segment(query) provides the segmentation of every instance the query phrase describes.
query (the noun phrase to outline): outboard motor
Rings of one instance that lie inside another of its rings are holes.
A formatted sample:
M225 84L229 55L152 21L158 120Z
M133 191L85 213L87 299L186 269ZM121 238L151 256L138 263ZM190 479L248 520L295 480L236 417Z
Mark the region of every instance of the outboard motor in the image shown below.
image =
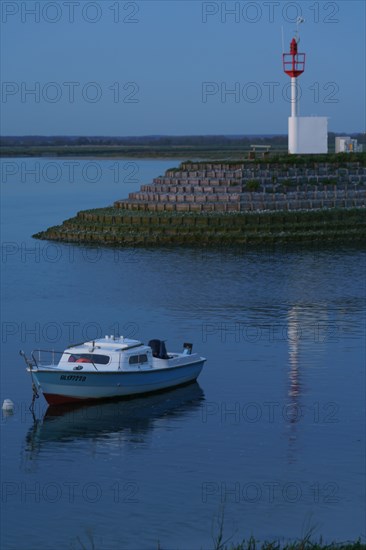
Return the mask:
M189 343L184 343L183 346L183 354L187 355L191 355L192 354L193 344Z

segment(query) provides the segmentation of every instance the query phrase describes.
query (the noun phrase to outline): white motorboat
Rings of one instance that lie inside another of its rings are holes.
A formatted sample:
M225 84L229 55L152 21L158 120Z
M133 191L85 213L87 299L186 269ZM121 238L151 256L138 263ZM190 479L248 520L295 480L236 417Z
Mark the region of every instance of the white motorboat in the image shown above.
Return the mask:
M100 339L70 346L63 352L44 350L34 350L30 360L21 352L27 363L27 371L31 374L34 394L42 393L49 404L60 404L88 400L114 398L144 394L186 384L197 379L206 359L192 352L192 344L184 344L182 352L167 353L164 341L155 339L145 345L139 341L122 337L106 336ZM49 360L44 360L44 355L48 354ZM58 363L56 357L60 357Z

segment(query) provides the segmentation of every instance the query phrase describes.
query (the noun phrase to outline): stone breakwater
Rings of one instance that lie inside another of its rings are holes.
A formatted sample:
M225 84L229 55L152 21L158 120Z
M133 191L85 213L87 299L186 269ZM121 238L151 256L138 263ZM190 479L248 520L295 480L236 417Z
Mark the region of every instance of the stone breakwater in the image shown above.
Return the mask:
M131 193L127 199L115 201L114 207L128 210L138 210L156 212L234 212L313 209L318 208L337 208L364 206L366 202L366 168L358 163L349 163L343 167L325 163L291 167L281 164L232 164L183 163L178 170L168 170L165 175L154 179L152 184L142 186L139 192Z
M348 162L341 165L322 163L312 163L289 166L284 163L255 164L251 163L191 163L185 162L177 169L169 170L162 176L154 179L150 185L142 185L139 192L131 193L127 199L117 200L112 207L83 211L61 225L37 234L36 238L68 242L101 244L118 246L189 245L217 246L235 244L262 244L355 241L366 240L366 168L359 162Z

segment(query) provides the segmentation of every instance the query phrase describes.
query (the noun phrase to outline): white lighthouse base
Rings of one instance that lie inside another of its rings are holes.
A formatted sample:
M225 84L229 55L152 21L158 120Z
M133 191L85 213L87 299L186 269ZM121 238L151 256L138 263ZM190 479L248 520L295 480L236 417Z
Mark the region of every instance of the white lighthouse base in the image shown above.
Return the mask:
M288 122L288 150L289 154L320 154L328 152L328 136L327 127L328 121L327 117L289 117Z

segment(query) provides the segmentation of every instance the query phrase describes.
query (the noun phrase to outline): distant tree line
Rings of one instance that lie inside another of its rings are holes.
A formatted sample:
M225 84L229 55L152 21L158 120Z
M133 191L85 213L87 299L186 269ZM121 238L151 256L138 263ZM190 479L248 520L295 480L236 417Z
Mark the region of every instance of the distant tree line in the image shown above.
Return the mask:
M0 146L74 146L147 146L189 146L193 145L200 146L234 146L247 145L252 143L265 144L269 142L284 144L288 137L282 135L274 136L233 136L211 135L204 135L202 136L140 136L136 137L132 136L120 137L98 136L4 136L0 138Z
M187 146L228 147L244 147L248 148L251 144L262 145L270 145L274 148L287 146L287 135L227 135L161 136L141 136L135 137L131 136L121 137L95 136L4 136L0 137L0 146L4 147L29 146L137 146L162 146L166 147ZM365 134L357 133L350 136L357 139L359 143L366 143ZM341 134L329 133L328 138L329 144L334 146L334 140L336 135L343 135Z

